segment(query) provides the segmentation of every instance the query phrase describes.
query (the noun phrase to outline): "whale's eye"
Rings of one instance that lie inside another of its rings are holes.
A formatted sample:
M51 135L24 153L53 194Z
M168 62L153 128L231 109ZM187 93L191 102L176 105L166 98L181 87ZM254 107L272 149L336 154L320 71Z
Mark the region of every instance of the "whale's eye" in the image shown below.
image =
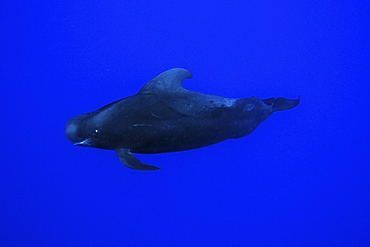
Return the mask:
M93 133L93 135L97 135L99 131L96 129L95 129Z

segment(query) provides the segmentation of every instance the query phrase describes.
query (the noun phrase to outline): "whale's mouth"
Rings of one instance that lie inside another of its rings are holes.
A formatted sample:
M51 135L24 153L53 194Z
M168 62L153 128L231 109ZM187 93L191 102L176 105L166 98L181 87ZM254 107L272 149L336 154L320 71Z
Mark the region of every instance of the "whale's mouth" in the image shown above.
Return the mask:
M84 147L91 147L91 141L88 137L88 139L86 139L82 141L74 143L74 145Z

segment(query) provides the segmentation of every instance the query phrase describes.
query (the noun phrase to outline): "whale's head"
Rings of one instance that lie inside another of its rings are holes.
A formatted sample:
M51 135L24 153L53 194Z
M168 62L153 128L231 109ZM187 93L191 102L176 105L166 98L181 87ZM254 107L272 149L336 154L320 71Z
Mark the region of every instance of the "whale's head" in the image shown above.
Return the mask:
M105 139L101 132L99 132L99 128L93 124L93 119L91 119L91 113L79 115L70 119L67 123L65 127L65 134L68 140L73 144L78 146L89 147L99 148L106 149L112 149L109 147L107 147Z
M87 144L86 140L89 138L88 134L86 131L86 124L87 116L88 115L84 114L72 118L68 121L65 127L65 134L68 139L72 144L79 145L85 142Z

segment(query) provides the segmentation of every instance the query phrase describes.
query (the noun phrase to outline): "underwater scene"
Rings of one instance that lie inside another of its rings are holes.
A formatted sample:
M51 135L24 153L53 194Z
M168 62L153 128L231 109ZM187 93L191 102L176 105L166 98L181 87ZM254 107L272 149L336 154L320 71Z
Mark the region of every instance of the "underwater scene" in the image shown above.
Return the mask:
M26 1L3 1L1 5L1 117L0 242L1 246L295 246L370 246L370 109L368 101L370 93L370 4L365 1L180 1Z

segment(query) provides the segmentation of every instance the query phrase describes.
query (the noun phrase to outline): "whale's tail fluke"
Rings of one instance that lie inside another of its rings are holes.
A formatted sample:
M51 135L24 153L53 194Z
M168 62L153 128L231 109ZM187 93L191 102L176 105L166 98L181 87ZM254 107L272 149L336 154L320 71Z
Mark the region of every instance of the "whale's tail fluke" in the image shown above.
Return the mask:
M284 98L280 97L276 98L271 98L263 100L262 100L266 105L270 105L272 108L272 112L286 110L291 109L297 106L300 102L300 96L298 96L298 99L294 100Z

